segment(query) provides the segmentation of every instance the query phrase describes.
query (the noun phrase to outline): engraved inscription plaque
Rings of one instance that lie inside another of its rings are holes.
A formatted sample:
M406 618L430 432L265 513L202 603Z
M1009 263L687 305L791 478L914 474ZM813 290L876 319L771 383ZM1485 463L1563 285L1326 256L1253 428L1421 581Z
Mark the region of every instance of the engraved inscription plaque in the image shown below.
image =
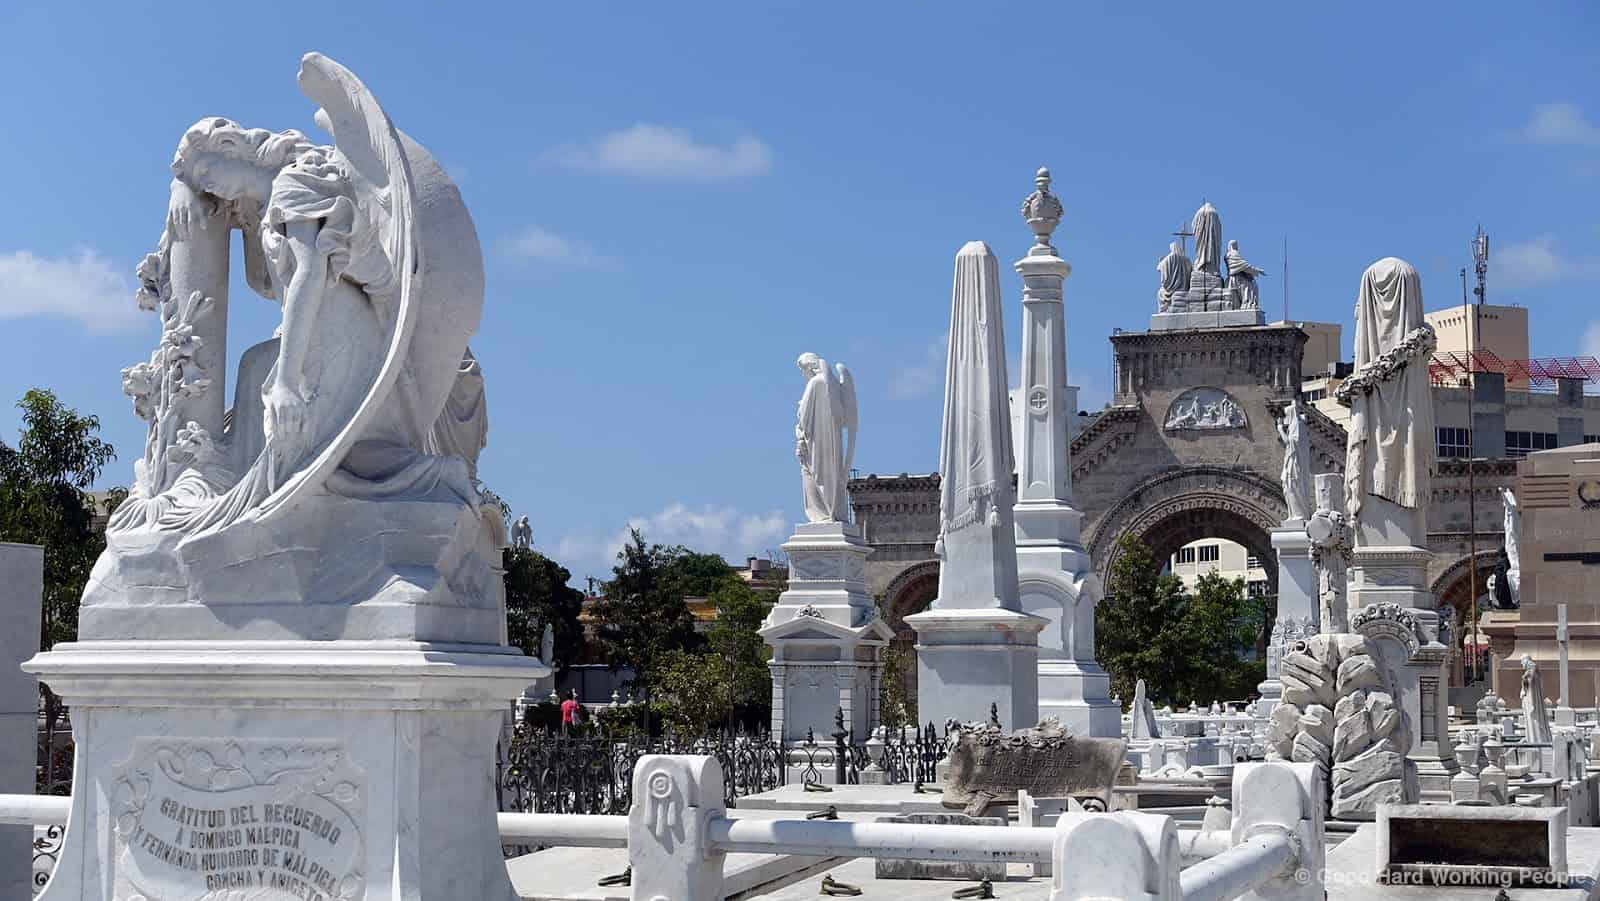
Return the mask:
M116 897L188 901L246 898L258 901L358 901L365 896L363 835L366 801L364 780L336 742L299 740L146 738L137 740L130 758L118 769L110 801L115 825Z
M968 815L979 816L993 803L1015 803L1018 790L1026 790L1036 798L1073 797L1092 809L1109 810L1113 786L1125 761L1127 743L1125 739L1073 737L1052 717L1033 728L1004 734L998 727L976 723L964 725L949 735L948 770L942 801L945 807L963 808Z

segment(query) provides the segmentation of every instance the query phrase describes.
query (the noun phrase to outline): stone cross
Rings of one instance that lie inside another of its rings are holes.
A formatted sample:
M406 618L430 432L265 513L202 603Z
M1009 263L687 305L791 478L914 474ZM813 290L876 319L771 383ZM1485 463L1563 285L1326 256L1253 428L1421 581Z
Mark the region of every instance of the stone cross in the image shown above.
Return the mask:
M1179 229L1169 234L1180 238L1180 251L1187 257L1187 248L1186 241L1188 237L1194 236L1194 233L1188 229L1188 223L1181 223Z

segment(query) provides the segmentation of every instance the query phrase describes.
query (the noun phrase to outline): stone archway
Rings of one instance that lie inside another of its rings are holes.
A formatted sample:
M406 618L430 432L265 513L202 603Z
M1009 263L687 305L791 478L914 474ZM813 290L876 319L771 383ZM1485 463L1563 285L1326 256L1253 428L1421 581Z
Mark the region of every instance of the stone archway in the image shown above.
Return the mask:
M1449 668L1449 686L1456 689L1467 685L1468 658L1463 650L1471 636L1473 619L1475 615L1475 599L1486 595L1488 577L1503 560L1500 547L1477 551L1476 555L1462 555L1443 569L1431 584L1431 589L1438 602L1441 613L1452 608L1455 613L1453 620L1458 634L1453 637L1450 648L1452 657ZM1476 561L1476 583L1472 582L1472 562Z
M915 631L905 623L905 617L925 611L938 594L939 564L937 560L915 563L895 576L884 591L881 609L885 622L894 632L889 651L897 670L897 677L906 697L914 701L917 696L917 671L915 647ZM886 674L885 678L896 678L896 674Z
M1264 563L1270 584L1276 584L1275 556L1270 545L1270 530L1279 526L1288 513L1278 484L1252 471L1216 466L1195 466L1158 473L1135 486L1100 520L1085 541L1102 580L1107 583L1118 552L1117 543L1123 534L1132 534L1144 540L1158 560L1167 558L1186 542L1212 536L1237 542Z

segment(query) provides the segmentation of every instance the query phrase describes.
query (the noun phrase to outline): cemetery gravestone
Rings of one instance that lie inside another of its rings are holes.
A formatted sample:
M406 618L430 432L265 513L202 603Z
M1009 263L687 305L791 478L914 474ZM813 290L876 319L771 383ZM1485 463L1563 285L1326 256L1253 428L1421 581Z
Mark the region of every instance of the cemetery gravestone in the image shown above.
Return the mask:
M946 807L961 808L968 816L980 816L994 803L1016 803L1020 790L1036 797L1075 797L1089 809L1110 810L1111 791L1126 758L1126 739L1076 737L1066 732L1056 720L1048 719L1036 727L1007 734L995 725L967 724L951 734L948 750L948 769L942 801Z

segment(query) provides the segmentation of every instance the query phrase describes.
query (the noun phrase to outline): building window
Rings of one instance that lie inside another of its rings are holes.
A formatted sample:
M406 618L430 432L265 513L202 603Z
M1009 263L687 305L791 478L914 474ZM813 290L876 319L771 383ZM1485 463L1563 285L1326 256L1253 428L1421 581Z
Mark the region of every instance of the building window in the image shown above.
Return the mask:
M1251 598L1262 598L1267 596L1269 583L1264 580L1259 580L1247 583L1247 596Z
M1471 454L1471 444L1470 429L1451 427L1437 427L1437 456L1442 459L1457 458L1469 458ZM1508 449L1510 432L1508 433Z
M1252 554L1246 557L1246 569L1259 569L1261 566L1258 558Z
M1191 564L1195 562L1196 556L1196 550L1193 546L1180 548L1174 556L1175 564Z
M1531 452L1557 448L1557 435L1553 433L1532 432L1524 431L1506 431L1505 436L1506 455L1513 458L1524 457Z
M1307 402L1315 402L1325 398L1328 395L1326 389L1315 389L1303 392L1303 400Z
M1198 548L1198 559L1200 563L1217 562L1220 560L1220 545L1203 545Z

